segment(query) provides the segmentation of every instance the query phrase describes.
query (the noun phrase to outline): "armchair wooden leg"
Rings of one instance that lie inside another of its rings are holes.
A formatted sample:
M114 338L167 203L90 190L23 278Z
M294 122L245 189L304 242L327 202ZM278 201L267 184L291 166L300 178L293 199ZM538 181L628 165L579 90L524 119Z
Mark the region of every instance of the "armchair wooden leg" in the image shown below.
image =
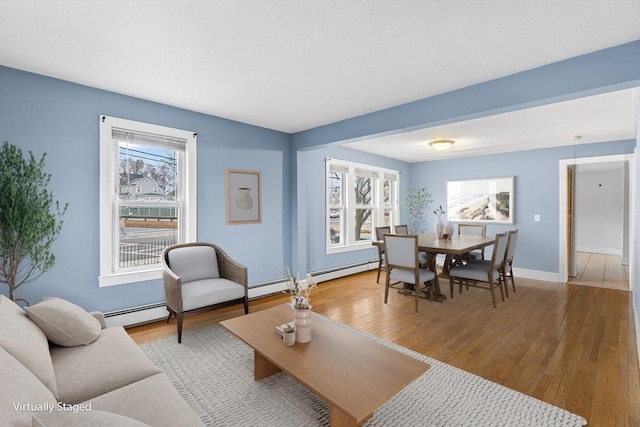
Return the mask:
M244 313L245 315L248 314L249 310L248 300L249 299L245 298L244 303Z
M178 339L178 343L181 343L182 329L183 317L183 313L177 313L177 329Z
M169 322L172 316L172 313L173 312L169 311L169 315L168 315L166 323L170 323Z

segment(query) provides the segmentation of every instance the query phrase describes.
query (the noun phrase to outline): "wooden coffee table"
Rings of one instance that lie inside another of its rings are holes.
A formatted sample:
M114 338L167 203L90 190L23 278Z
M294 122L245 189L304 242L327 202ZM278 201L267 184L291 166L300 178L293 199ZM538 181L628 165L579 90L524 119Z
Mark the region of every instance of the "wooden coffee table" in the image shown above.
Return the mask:
M254 379L259 380L281 371L285 372L329 403L331 410L331 426L357 426L367 420L377 408L430 368L428 364L373 341L363 336L329 322L318 316L313 316L312 337L311 342L288 347L283 344L281 336L274 331L275 326L292 321L293 315L291 307L285 304L224 321L219 324L254 349Z

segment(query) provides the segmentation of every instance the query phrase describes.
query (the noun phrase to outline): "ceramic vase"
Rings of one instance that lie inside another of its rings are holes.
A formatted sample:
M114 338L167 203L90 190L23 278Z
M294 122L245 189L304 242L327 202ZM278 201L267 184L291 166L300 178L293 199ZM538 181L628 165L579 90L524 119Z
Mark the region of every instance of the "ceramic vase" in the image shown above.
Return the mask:
M236 208L239 210L249 210L253 209L253 199L250 193L250 188L243 187L238 189L239 193L236 198Z
M444 231L444 224L440 218L439 216L438 218L434 225L435 233L437 238L441 238L442 235Z
M295 335L295 339L297 343L307 343L311 341L312 323L312 311L310 306L308 309L294 309L294 322L296 329Z
M444 232L448 237L450 239L452 237L454 228L452 224L449 222L447 222L444 228Z

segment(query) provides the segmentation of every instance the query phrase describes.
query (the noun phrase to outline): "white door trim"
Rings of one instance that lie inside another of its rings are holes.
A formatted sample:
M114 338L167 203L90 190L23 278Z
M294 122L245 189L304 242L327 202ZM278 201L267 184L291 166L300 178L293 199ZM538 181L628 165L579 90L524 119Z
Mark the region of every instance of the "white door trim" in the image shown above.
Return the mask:
M589 164L609 162L626 161L629 165L629 188L632 199L635 193L635 183L632 177L636 176L635 169L634 154L621 154L613 155L559 160L559 251L559 281L566 284L568 277L567 254L568 247L567 244L567 231L568 226L566 217L567 211L567 187L568 183L566 169L570 166L582 164ZM631 236L635 236L636 229L635 218L635 211L636 207L631 198L630 203L630 223L629 225ZM630 240L630 272L635 270L635 248Z

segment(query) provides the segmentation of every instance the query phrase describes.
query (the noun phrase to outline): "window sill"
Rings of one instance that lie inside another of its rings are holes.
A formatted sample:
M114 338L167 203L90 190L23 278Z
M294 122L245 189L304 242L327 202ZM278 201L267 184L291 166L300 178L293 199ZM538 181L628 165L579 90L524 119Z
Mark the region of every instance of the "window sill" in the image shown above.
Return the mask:
M98 277L99 287L106 287L118 285L127 284L159 279L162 279L162 269L158 267L151 270L135 271L107 275Z
M375 249L371 241L365 241L367 242L356 244L346 246L332 247L326 249L326 255L355 251L364 250Z

